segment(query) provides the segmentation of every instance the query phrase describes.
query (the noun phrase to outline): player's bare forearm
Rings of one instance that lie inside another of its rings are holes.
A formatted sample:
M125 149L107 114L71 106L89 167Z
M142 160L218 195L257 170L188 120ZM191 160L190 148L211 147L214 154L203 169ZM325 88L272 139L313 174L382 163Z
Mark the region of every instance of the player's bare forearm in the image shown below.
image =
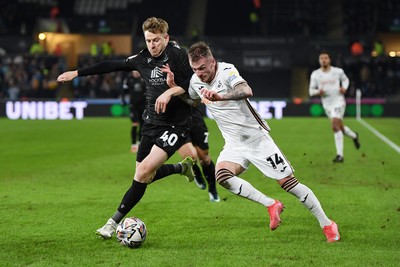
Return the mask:
M245 82L238 84L232 89L234 90L227 93L228 94L221 95L221 100L238 100L245 99L249 97L253 96L252 90L248 84L246 83L248 82Z
M182 87L178 86L172 86L174 87L170 87L168 90L164 91L166 92L171 96L179 96L185 93L186 92Z
M181 95L185 93L185 91L182 87L176 86L170 88L163 93L156 99L155 106L155 111L158 113L163 113L166 111L167 105L169 102L172 96L177 96Z
M202 101L199 99L194 99L190 98L190 96L186 93L178 96L186 103L191 106L195 107L199 106L197 105Z

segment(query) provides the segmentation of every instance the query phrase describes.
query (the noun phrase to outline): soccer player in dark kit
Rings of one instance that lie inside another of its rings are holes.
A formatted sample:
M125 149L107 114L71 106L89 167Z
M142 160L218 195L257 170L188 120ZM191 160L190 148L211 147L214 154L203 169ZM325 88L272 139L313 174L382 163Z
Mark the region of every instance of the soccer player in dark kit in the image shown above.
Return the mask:
M196 151L191 142L187 142L189 129L188 124L192 108L178 96L186 94L190 79L193 73L188 61L187 52L169 40L168 29L168 23L160 18L150 17L143 23L142 28L147 48L124 60L118 60L104 61L80 70L68 71L60 75L57 80L61 82L69 81L78 76L83 76L107 73L117 71L129 71L138 70L146 84L146 107L143 115L144 123L142 129L142 136L136 159L136 169L132 185L125 194L117 210L103 227L99 228L96 233L106 239L111 238L117 225L142 198L146 190L148 184L171 174L179 173L185 175L189 181L193 181L194 175L192 167L194 163L192 158L196 158ZM175 72L175 82L181 87L169 88L166 82L166 74L160 70L166 64ZM190 156L177 164L164 164L178 149Z
M141 131L143 123L142 115L143 115L145 107L145 84L138 71L132 71L123 81L123 90L121 96L121 100L124 107L127 103L125 97L129 95L129 112L131 123L131 152L136 154L141 136Z

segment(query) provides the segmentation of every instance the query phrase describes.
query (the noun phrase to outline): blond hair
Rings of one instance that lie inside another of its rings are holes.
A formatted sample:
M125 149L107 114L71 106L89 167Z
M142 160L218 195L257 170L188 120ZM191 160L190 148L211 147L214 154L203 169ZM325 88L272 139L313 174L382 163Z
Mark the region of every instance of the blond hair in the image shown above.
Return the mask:
M164 20L160 18L154 17L150 17L145 21L143 22L142 27L143 32L148 31L152 33L155 33L168 34L169 27L167 22Z

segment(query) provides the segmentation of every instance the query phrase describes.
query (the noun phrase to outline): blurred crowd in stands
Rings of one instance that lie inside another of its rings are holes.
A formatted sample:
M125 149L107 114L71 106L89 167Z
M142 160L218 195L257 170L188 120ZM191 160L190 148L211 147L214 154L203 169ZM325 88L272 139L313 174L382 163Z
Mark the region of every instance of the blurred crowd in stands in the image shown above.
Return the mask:
M350 86L347 95L354 98L356 89L360 89L363 97L374 98L389 98L394 96L400 92L400 57L390 57L385 55L372 57L373 56L353 56L347 57L339 56L335 63L344 69L350 80Z
M58 75L66 69L64 58L50 55L28 55L0 56L0 98L12 100L39 98L55 99L57 96L57 91L58 85L56 81Z
M332 64L343 68L350 79L351 83L348 95L353 97L357 88L361 89L364 97L379 97L392 98L400 95L400 55L388 56L386 52L375 47L367 47L358 40L373 40L378 32L400 33L400 0L354 0L332 1L308 0L269 0L235 1L229 0L209 1L183 0L174 1L175 5L170 5L169 1L161 0L146 1L142 0L72 0L68 1L54 0L18 0L12 1L0 0L2 7L0 11L0 36L34 36L37 18L46 18L56 22L63 21L71 33L104 33L105 27L108 33L141 35L141 22L150 15L161 16L169 22L171 35L178 36L192 35L192 40L225 36L247 36L257 38L273 38L282 39L299 36L311 44L321 41L327 43L332 38L350 44L350 51L334 51ZM57 75L69 69L61 52L52 51L51 55L44 53L40 46L33 46L22 53L3 54L0 42L0 100L6 99L59 98L60 85L56 81ZM108 74L77 78L69 86L71 98L115 98L121 94L121 84L127 73L122 71ZM116 56L111 53L93 53L97 49L94 45L86 55L79 55L77 67L81 68L106 59L123 58L127 56ZM314 69L318 67L317 60L305 58L302 68ZM194 17L191 10L195 2L196 12L205 12ZM11 42L10 48L18 48L20 44ZM229 12L220 12L231 6L236 6ZM198 21L199 17L204 17L204 21ZM106 44L101 44L103 51ZM371 55L373 49L376 53Z
M56 81L58 75L66 70L65 58L61 56L47 55L30 55L0 56L0 99L18 100L39 99L54 99L58 98L58 91L59 85ZM368 55L346 56L340 54L333 57L333 65L343 68L350 79L350 87L347 93L349 97L354 97L356 89L361 89L363 97L369 97L388 98L396 96L400 93L400 57L392 57L385 55L372 56ZM121 95L122 81L129 74L125 72L115 72L107 74L75 78L71 85L72 89L71 96L76 99L99 98L117 98ZM107 59L121 59L127 56L106 56L100 55L94 56L87 54L79 56L78 67L82 68ZM310 66L309 71L312 71L317 66Z

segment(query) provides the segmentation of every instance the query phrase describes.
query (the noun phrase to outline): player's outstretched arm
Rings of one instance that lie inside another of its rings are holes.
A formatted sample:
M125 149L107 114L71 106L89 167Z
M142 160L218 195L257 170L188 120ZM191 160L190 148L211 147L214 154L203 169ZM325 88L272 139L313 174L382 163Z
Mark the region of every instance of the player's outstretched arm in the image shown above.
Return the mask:
M129 71L131 70L128 64L125 60L110 60L108 61L103 61L94 65L82 69L71 71L64 72L64 73L60 75L57 79L58 82L63 82L70 81L76 77L79 76L85 76L97 74L103 74L112 72L117 71Z
M72 71L69 71L65 72L58 76L57 81L60 82L65 82L73 80L74 78L78 76L78 71L76 70Z

